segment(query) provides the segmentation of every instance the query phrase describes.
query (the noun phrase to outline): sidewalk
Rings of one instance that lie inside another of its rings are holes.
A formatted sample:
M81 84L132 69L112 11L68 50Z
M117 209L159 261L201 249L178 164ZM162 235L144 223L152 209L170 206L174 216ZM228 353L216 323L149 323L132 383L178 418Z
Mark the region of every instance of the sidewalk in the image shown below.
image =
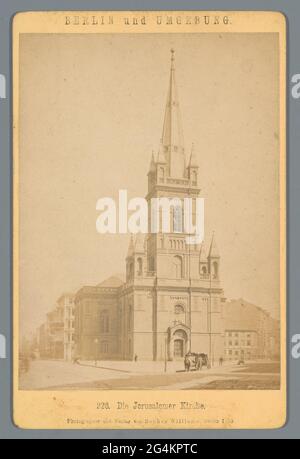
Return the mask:
M127 390L132 389L136 390L147 389L168 389L172 390L183 389L200 389L212 384L219 388L253 388L257 387L270 388L278 387L280 380L279 366L275 364L253 364L238 367L233 361L221 367L217 365L208 370L204 367L201 371L184 372L183 361L167 362L167 371L165 372L165 362L140 361L136 362L120 361L99 361L97 368L94 361L82 361L78 364L64 361L36 360L31 363L28 373L20 374L20 389L25 390L103 390L111 389L116 390L122 389Z
M166 372L165 369L165 361L136 361L138 362L130 361L107 361L103 360L97 362L97 368L107 370L123 373L139 375L140 374L147 374L151 375L156 374L171 374L185 372L184 368L184 364L183 360L177 361L168 361L166 367ZM225 364L220 368L217 364L209 370L205 367L201 370L201 373L205 373L214 371L223 372L228 372L232 367L239 368L231 362L226 365ZM78 365L90 367L95 367L95 361L86 361L80 360Z

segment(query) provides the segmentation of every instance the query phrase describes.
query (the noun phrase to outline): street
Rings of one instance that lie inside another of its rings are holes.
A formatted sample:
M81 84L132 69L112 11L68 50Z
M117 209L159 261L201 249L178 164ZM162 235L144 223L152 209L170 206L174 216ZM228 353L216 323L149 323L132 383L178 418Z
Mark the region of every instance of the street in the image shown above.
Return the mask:
M182 361L168 362L165 373L164 362L146 362L108 361L97 362L97 368L94 362L82 362L75 364L60 360L33 360L30 365L29 371L20 375L20 390L107 390L111 389L138 390L148 389L165 390L180 390L184 389L195 390L275 390L280 388L280 370L279 363L266 361L262 362L250 362L240 367L235 363L229 363L221 367L215 366L209 370L205 368L200 371L184 372Z

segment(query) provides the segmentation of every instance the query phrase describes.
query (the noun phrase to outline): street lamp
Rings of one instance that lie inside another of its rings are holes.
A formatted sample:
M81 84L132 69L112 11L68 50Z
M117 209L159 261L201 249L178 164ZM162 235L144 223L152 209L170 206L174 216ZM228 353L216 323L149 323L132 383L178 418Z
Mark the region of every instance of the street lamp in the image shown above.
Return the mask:
M209 263L209 286L210 284L209 293L209 308L208 313L209 333L209 360L210 366L213 366L213 363L212 358L213 360L212 351L212 297L211 293L212 287L212 278L211 267L211 263Z
M165 337L165 354L164 358L165 356L164 363L164 371L166 374L167 370L167 334Z
M94 353L95 361L95 366L97 366L98 349L98 342L99 342L98 338L96 338L94 339L95 349L95 355Z

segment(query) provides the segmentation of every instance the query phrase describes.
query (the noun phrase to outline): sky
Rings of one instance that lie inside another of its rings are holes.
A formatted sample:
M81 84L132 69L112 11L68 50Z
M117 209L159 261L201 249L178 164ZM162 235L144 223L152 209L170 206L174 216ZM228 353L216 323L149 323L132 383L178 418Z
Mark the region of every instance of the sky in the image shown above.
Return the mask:
M97 284L112 274L124 272L129 235L102 235L96 232L96 201L103 197L117 198L119 189L128 189L128 197L145 196L147 191L147 174L152 153L157 153L162 130L170 67L170 49L175 48L176 76L183 128L185 151L188 158L193 142L199 165L200 196L205 198L205 230L207 245L214 230L220 253L222 285L227 298L243 298L266 309L277 317L279 312L279 134L278 39L275 34L200 34L25 34L21 35L20 44L20 300L22 334L33 330L45 320L45 314L55 306L56 301L62 292L76 292L81 286Z

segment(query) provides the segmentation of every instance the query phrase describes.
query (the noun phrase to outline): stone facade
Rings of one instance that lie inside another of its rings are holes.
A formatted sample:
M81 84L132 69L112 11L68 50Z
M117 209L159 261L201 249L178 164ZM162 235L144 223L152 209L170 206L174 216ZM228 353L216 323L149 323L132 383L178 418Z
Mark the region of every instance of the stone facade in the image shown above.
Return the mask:
M119 304L119 287L124 283L116 277L112 277L96 286L86 286L80 289L77 293L75 299L75 356L83 359L90 360L119 359L121 354L120 332L121 328L121 320Z
M65 293L60 296L57 302L59 307L62 312L64 333L63 331L63 339L64 359L68 361L72 361L74 353L74 348L75 344L74 339L75 326L74 305L74 294L70 293Z
M64 328L63 313L62 308L56 307L46 315L47 317L45 329L46 336L45 337L45 350L46 354L45 357L56 359L64 359Z
M59 298L54 308L47 314L46 321L37 329L37 346L39 355L41 358L60 359L71 361L73 357L74 343L74 295L69 293L64 293Z

